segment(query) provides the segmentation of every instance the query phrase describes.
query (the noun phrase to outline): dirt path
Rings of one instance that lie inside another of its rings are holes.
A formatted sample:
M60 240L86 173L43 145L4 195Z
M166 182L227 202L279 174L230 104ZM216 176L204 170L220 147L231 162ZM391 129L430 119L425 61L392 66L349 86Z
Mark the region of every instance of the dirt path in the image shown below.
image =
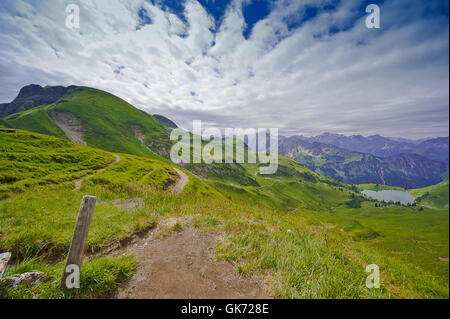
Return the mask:
M184 188L188 182L189 180L188 176L185 173L178 169L174 167L173 168L177 173L180 177L180 178L172 189L172 192L175 193L180 193Z
M113 294L111 298L247 298L270 298L270 295L266 292L264 282L258 279L239 276L231 263L216 260L213 253L216 239L220 234L205 233L192 226L195 218L191 217L169 218L161 222L142 238L138 238L124 251L138 257L139 265L135 275L120 289ZM166 232L177 223L182 224L182 229L178 231ZM166 233L165 237L160 235Z
M99 170L93 174L86 177L80 179L75 182L75 189L74 187L73 191L79 190L81 189L82 181L90 178L94 176L99 173L104 171L113 165L119 162L122 159L117 155L113 155L115 156L115 160Z

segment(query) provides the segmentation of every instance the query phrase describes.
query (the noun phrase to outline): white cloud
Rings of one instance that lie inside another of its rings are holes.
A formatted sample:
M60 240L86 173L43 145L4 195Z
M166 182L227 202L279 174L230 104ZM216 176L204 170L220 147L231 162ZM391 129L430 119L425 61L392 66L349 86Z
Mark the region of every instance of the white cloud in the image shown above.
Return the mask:
M283 20L294 13L302 18L305 4L312 3L319 7L328 2L280 1L266 18L255 25L250 38L246 40L242 34L245 24L239 0L230 6L218 32L213 34L214 20L197 1L187 1L185 14L188 26L175 15L145 1L117 0L81 1L81 30L70 30L65 27L65 6L69 1L19 2L4 4L0 11L1 43L0 66L4 71L0 82L5 89L0 98L11 101L21 86L35 81L41 84L71 84L93 86L110 92L151 113L163 113L183 126L190 127L191 120L200 119L223 126L278 127L281 134L311 134L329 131L340 133L383 134L389 136L417 137L448 134L448 39L448 23L422 19L415 8L408 9L416 20L397 22L406 9L395 3L382 6L382 24L387 30L383 32L366 29L364 24L365 12L359 12L360 1L345 1L334 11L319 12L318 17L305 21L299 29L289 30ZM137 29L139 21L138 12L141 7L146 9L153 23ZM359 17L354 26L342 32L329 35L330 26L344 28Z

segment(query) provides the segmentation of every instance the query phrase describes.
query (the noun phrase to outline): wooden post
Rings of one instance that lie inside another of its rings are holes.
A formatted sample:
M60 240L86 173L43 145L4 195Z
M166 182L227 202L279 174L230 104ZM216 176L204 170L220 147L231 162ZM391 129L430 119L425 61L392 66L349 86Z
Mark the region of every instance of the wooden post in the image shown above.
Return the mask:
M96 196L84 196L82 200L81 206L78 214L78 218L76 224L71 244L64 269L61 284L62 289L70 289L66 285L66 280L70 273L67 273L66 270L67 266L72 265L76 265L79 269L81 265L86 242L92 217L96 202Z

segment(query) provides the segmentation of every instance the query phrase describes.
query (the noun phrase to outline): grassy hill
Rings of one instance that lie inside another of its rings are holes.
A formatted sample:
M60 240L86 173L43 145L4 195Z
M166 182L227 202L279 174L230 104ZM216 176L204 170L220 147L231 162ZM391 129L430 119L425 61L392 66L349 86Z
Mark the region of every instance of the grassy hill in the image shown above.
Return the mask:
M42 87L36 84L31 84L22 88L16 98L12 102L8 103L0 103L0 117L4 117L11 114L20 112L28 110L37 106L49 104L56 102L58 100L71 89L75 87L73 86L66 87L60 86L50 86Z
M69 141L44 135L36 134L18 130L17 133L0 133L0 198L6 198L10 192L19 193L25 191L26 188L39 185L57 184L86 176L103 167L114 160L114 155L100 150L90 148L80 145L74 144Z
M46 251L51 252L53 246L57 247L61 240L61 229L57 230L57 235L53 236L55 229L49 226L45 233L45 238L33 239L33 235L39 235L30 231L30 225L26 222L28 217L35 221L37 217L49 223L65 225L64 218L72 218L72 213L61 217L58 211L65 210L64 205L66 198L75 198L80 196L75 191L75 181L90 176L90 178L83 181L81 192L86 185L103 186L107 185L108 189L116 189L120 192L128 192L122 186L131 184L135 187L150 188L160 190L164 190L174 184L178 176L171 166L164 162L145 157L141 157L125 154L120 154L120 161L107 169L94 175L98 171L114 161L114 154L104 151L72 143L64 139L19 130L15 133L0 133L0 192L2 217L9 221L1 224L0 235L9 234L6 238L2 238L0 245L0 250L11 249L17 257L30 257L29 254ZM14 212L9 218L4 205L11 198L18 200L11 208ZM139 217L129 215L128 223L139 223ZM61 192L50 195L53 189L57 189L61 186ZM29 244L23 245L22 236L30 240ZM46 191L49 195L48 199L41 197ZM52 203L45 207L41 206L42 202ZM65 240L69 240L71 233L67 232ZM115 225L122 229L125 225ZM40 243L42 239L46 244Z
M447 209L448 211L449 205L449 180L447 180L442 182L438 184L427 187L408 190L412 195L416 197L416 203L421 206L430 208L443 209Z
M6 116L3 120L10 127L18 128L59 137L66 137L71 138L71 134L78 135L87 145L110 151L146 156L151 156L155 153L162 155L167 155L167 151L170 145L169 138L161 123L150 115L137 109L123 100L107 92L87 87L71 87L61 98L52 104L37 106L28 110ZM66 126L66 132L61 127L62 125Z

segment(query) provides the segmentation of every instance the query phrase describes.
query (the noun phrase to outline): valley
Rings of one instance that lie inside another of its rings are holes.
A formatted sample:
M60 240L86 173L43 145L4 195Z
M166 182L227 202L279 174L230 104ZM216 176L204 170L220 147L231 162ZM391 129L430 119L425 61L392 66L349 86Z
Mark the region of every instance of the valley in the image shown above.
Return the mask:
M416 199L414 205L382 204L362 195L359 191L391 185L356 185L370 182L365 180L348 184L339 180L340 173L330 177L324 176L329 158L319 157L316 171L279 153L277 173L270 175L259 175L260 164L174 164L167 158L171 143L168 132L177 125L163 116L149 115L107 92L85 87L69 87L58 100L41 97L21 106L24 93L14 106L18 113L5 114L0 123L1 127L17 129L14 133L0 132L0 251L11 251L14 259L3 277L30 271L43 271L50 280L37 286L3 290L3 298L93 298L118 294L127 295L125 287L132 288L138 275L151 284L149 261L157 266L161 275L168 262L168 276L158 277L157 286L169 290L187 278L177 278L175 263L188 263L195 256L189 275L200 276L203 262L200 257L206 250L211 272L220 274L210 280L225 287L223 282L216 280L224 272L230 276L229 296L253 296L252 287L265 286L255 290L255 295L279 298L449 298L448 256L449 248L448 180L437 184L446 178L439 165L424 161L425 165L431 165L431 176L424 181L438 185L421 188L405 185ZM81 198L86 194L97 196L97 202L87 242L87 253L81 271L82 288L64 292L58 286ZM367 274L364 268L370 264L379 264L382 276L381 289L367 289L364 284ZM200 245L186 244L187 253L178 254L180 238L192 239L196 234ZM413 181L420 179L416 174L402 173ZM68 134L72 131L80 132L76 140ZM172 253L167 257L157 243ZM373 184L389 184L388 175L384 180ZM155 288L147 285L149 297Z

